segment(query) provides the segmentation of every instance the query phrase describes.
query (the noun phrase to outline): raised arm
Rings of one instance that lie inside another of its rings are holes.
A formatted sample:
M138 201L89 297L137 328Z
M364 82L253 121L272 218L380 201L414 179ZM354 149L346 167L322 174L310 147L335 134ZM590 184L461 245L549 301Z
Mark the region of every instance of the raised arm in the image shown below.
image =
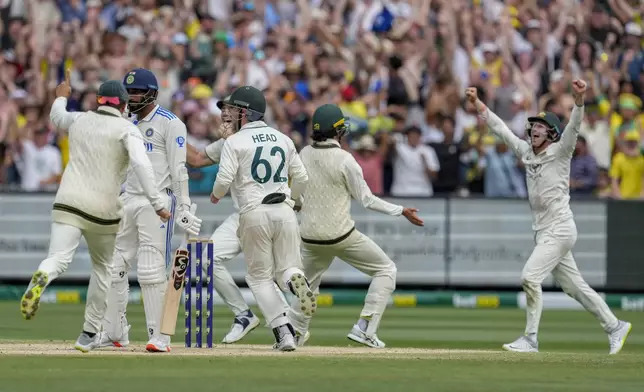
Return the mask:
M139 130L133 126L128 126L127 130L121 140L125 149L127 150L131 167L139 180L145 194L148 199L156 211L166 209L161 197L157 188L154 170L145 150L144 143Z
M471 103L475 105L480 117L486 121L490 131L503 140L505 144L509 146L513 150L516 155L520 156L524 154L530 147L527 143L516 136L499 117L488 108L477 96L477 88L471 87L466 90L466 97Z
M70 80L70 69L66 69L65 74L65 79L57 86L55 91L56 97L52 105L50 112L50 119L52 123L57 129L67 131L72 124L81 114L80 112L69 112L66 110L67 100L71 93Z
M584 104L587 85L585 81L581 80L576 80L572 82L573 95L575 102L570 118L563 132L559 145L561 153L571 156L573 154L583 118L584 114Z

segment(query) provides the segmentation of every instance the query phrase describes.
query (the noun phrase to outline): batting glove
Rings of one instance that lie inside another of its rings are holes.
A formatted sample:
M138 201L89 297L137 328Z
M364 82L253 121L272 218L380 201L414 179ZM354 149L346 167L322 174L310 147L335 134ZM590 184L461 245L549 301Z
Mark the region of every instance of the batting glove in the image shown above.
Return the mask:
M186 232L194 236L198 236L200 231L202 220L195 216L191 209L186 205L182 205L178 207L176 223Z

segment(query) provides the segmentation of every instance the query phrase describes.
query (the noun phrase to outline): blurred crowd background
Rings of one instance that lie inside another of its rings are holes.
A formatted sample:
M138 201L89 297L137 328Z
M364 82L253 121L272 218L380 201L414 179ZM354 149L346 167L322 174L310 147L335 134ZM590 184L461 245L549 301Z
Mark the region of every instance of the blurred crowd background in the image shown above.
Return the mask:
M584 123L571 168L570 191L575 195L639 199L644 175L644 115L641 109L644 91L644 2L635 0L361 0L0 0L0 187L28 191L54 190L68 158L67 137L51 128L48 118L54 87L61 81L65 67L71 67L73 93L68 110L89 110L96 107L96 89L103 80L121 79L130 68L145 67L154 71L161 85L158 103L176 113L187 125L190 143L201 149L214 140L220 120L216 103L239 85L250 84L264 91L268 102L267 123L289 135L300 149L309 142L310 118L317 105L332 102L340 105L351 124L351 134L343 140L343 147L354 153L373 192L380 195L427 197L440 194L518 198L527 197L523 169L509 150L490 134L463 98L466 86L478 86L480 97L518 135L524 138L527 115L543 111L555 112L566 122L573 105L569 82L578 77L589 82ZM192 192L210 193L218 166L190 171Z

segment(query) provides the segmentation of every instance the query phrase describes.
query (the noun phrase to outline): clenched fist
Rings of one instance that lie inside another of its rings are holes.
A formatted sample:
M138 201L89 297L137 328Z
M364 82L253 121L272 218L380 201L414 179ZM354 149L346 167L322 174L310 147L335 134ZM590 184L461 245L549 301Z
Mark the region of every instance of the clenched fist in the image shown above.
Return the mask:
M469 87L468 89L467 87L465 94L466 98L470 103L475 104L478 98L478 94L477 89L476 87Z
M219 137L225 139L230 136L234 133L234 129L233 124L232 122L222 122L217 132Z
M585 95L587 88L587 83L581 79L577 79L572 82L573 94L574 99L577 106L582 106L584 103L585 99Z

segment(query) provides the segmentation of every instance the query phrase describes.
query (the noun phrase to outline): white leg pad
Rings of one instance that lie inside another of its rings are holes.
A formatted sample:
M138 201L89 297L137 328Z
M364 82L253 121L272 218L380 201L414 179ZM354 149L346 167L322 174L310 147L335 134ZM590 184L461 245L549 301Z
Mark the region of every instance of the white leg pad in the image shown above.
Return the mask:
M141 287L149 338L159 335L160 321L162 314L165 290L166 290L166 273L165 258L162 252L156 248L151 246L142 246L139 250L138 258L137 273L138 281Z

